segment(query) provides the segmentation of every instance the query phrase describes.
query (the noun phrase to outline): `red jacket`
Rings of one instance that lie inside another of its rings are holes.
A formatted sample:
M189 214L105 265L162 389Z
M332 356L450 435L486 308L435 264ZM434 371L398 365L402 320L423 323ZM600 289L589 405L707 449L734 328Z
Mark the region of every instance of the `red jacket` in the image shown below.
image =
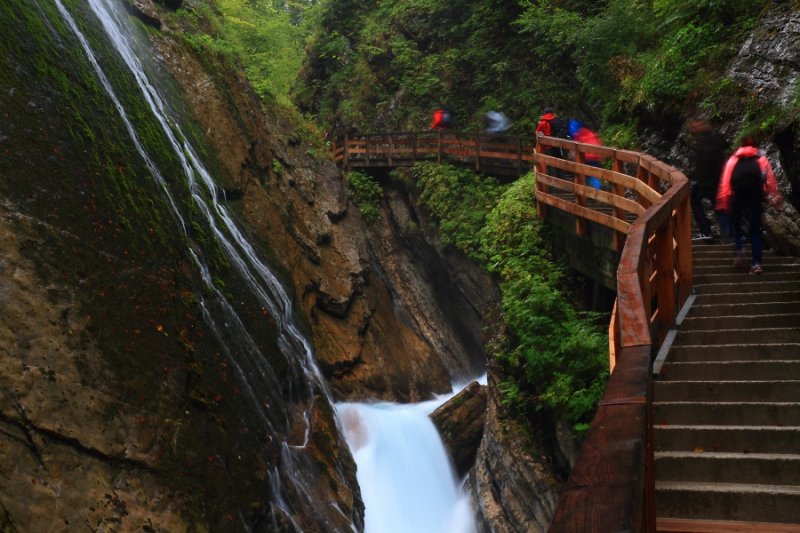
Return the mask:
M729 158L724 167L718 188L715 209L718 211L730 212L733 193L731 186L731 179L734 168L741 157L758 157L758 162L765 177L763 188L766 197L771 203L776 204L780 202L780 194L778 190L777 182L775 178L770 164L767 158L757 147L749 146L742 146Z
M552 130L551 125L551 121L557 116L553 113L546 113L540 117L539 121L536 128L535 133L536 135L540 134L547 136L551 136Z
M598 136L591 130L585 127L581 127L573 136L573 140L580 143L596 145L601 145L601 142ZM586 152L584 157L587 162L599 162L601 158L596 154Z
M430 129L447 129L447 125L445 122L445 111L442 109L436 109L433 115L433 119L430 125Z

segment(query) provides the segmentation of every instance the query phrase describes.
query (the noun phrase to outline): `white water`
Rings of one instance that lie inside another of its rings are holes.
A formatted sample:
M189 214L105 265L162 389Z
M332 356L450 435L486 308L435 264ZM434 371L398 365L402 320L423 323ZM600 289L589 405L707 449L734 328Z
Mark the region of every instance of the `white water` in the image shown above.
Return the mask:
M336 406L344 430L344 434L358 467L357 475L365 507L365 533L471 533L475 531L473 515L468 495L461 489L439 435L428 415L449 397L443 397L436 400L412 405L388 403L365 404L361 403L343 403Z
M459 488L441 441L427 415L447 398L435 401L414 405L376 404L342 404L336 407L344 423L344 432L358 465L358 478L366 508L366 533L472 533L474 528L469 501ZM170 117L167 106L145 72L134 50L125 18L108 0L87 0L114 46L133 74L137 84L180 162L195 205L235 268L279 325L279 345L289 361L296 363L312 387L331 399L326 385L315 363L310 344L293 323L291 301L277 279L259 257L224 207L216 202L217 186L176 122ZM214 284L201 250L187 238L190 254L214 298L212 302L203 302L203 317L224 347L228 339L237 338L239 349L226 348L228 356L254 406L266 424L272 427L265 399L257 397L255 390L275 393L282 388L232 305ZM166 180L144 147L126 111L83 34L60 0L54 0L63 18L80 43L106 91L117 109L136 148L156 182L164 192L180 228L186 234L186 215L180 211ZM290 446L284 442L281 460L286 471L296 473L292 480L302 494L304 484L314 483L293 467L296 452L301 454L303 446ZM277 466L270 474L274 509L282 511L292 523L292 512L284 502ZM221 321L212 310L223 313Z

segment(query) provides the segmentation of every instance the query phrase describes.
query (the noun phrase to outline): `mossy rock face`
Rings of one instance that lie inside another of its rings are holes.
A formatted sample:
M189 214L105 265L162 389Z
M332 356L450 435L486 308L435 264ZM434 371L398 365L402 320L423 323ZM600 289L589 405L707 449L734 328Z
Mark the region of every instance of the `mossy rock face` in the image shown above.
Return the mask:
M0 493L6 494L0 508L0 529L46 530L59 523L164 531L230 531L265 528L272 522L274 487L282 484L288 508L301 515L304 507L281 461L282 444L299 414L285 404L305 405L311 393L301 370L278 349L276 325L213 238L213 232L194 204L180 163L128 71L103 38L84 2L64 2L96 53L137 136L135 141L76 39L53 3L12 1L0 4L4 30L0 36L0 253L0 317L0 448L8 459L0 469ZM223 313L223 298L233 307L250 338L236 334ZM213 288L206 284L189 249L198 252L215 280ZM323 434L337 436L332 414L314 418ZM138 141L165 179L161 185L135 146ZM174 214L171 203L183 213L183 222ZM311 516L309 525L326 519Z

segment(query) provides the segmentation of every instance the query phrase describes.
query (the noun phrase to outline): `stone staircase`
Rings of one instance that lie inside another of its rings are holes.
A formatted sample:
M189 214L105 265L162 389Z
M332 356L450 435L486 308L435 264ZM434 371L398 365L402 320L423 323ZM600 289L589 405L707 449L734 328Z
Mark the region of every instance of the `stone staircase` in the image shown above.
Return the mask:
M763 275L738 272L733 266L733 245L694 244L695 299L682 322L663 363L658 360L654 368L654 426L657 530L667 532L800 532L800 260L765 252Z

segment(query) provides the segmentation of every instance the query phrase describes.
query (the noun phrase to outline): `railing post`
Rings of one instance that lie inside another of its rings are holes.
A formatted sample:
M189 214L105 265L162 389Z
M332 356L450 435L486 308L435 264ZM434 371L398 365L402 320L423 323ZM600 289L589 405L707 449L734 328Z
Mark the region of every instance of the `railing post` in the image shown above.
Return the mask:
M349 169L349 162L350 164L349 155L349 138L347 134L344 135L343 159L343 167L347 172Z
M679 309L683 306L688 297L693 285L693 264L691 244L691 219L690 198L688 194L677 208L677 219L675 231L675 241L677 242L676 253L676 269L678 277L678 300L677 304Z
M481 140L481 136L478 132L475 136L475 158L476 156L475 164L475 168L476 172L480 170L480 162Z
M389 138L389 149L388 160L388 164L390 167L393 166L393 137L390 133Z
M585 234L585 222L583 218L577 216L575 225L575 229L577 237L583 237ZM575 175L575 184L586 186L586 179L582 169ZM582 192L576 190L576 204L585 208L586 202ZM585 164L585 154L579 150L576 150L575 155L575 162L581 164Z
M613 237L613 246L615 252L621 252L624 241L620 232L614 230ZM614 195L623 198L625 197L625 189L623 185L616 183L612 183L612 191ZM616 172L623 173L623 166L620 160L618 159L615 150L615 157L612 163L612 170ZM621 208L615 207L613 209L613 216L620 220L626 221L625 216L625 212Z
M534 164L536 173L545 173L545 165L537 156L543 153L542 142L536 142L534 149ZM547 214L547 209L545 204L539 200L539 195L536 193L536 200L537 212L540 219L545 219ZM535 181L535 192L547 192L537 177Z
M667 333L675 324L676 311L675 294L675 279L673 235L674 218L670 215L656 231L655 243L656 251L656 272L657 302L658 308L656 345L660 345Z
M517 140L517 158L518 176L522 176L522 139L518 137Z
M415 131L412 135L412 164L416 162L417 156L417 134Z

